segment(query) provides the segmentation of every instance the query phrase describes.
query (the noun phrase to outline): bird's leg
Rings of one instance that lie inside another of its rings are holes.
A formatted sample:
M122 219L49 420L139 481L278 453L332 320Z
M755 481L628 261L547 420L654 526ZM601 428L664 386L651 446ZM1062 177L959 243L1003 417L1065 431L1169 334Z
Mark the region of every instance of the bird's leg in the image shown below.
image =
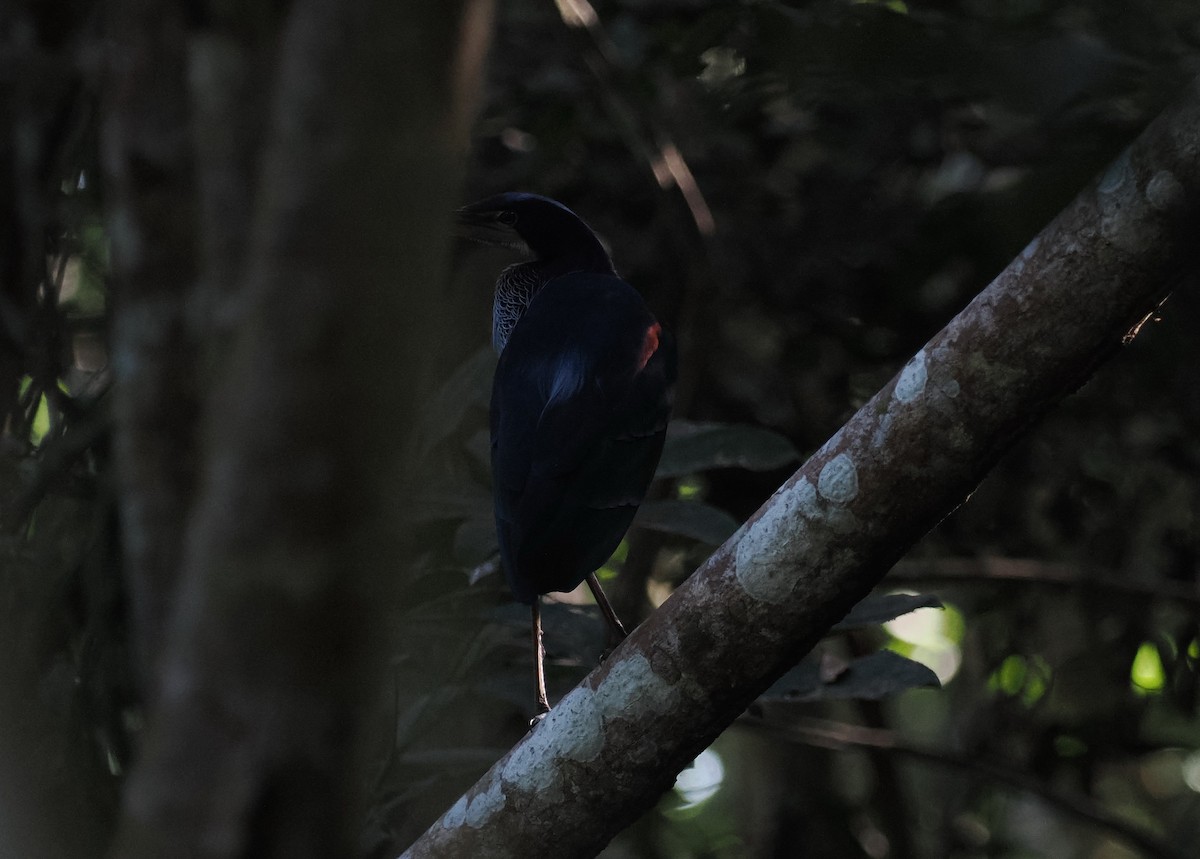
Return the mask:
M536 713L530 724L532 728L543 719L550 709L547 698L544 667L544 649L540 607L540 596L536 596L532 606L532 639L534 651L536 691Z
M605 656L628 636L623 625L612 607L603 591L595 573L591 573L586 577L586 581L607 623L609 631L609 646L606 651Z

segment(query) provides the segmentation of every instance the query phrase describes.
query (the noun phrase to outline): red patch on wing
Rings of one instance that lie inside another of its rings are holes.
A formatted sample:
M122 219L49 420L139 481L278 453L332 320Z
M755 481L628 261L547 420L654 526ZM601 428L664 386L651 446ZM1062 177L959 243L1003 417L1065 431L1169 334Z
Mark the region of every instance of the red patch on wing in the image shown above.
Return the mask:
M659 347L660 341L661 327L659 323L655 322L646 329L637 367L638 372L644 369L650 359Z

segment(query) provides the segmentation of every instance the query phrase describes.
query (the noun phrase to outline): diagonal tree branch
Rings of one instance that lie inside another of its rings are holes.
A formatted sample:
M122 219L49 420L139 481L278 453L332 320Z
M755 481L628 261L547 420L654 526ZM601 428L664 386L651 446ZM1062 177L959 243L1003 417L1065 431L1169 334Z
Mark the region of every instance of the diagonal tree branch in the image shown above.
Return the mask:
M1193 84L1182 103L1165 113L1007 267L973 302L923 348L631 637L556 706L544 722L503 758L405 853L405 857L462 856L592 856L670 787L677 772L730 724L755 697L816 643L930 527L960 504L1000 455L1043 414L1084 382L1100 362L1112 355L1163 298L1174 279L1197 263L1196 219L1200 206L1200 84Z
M1200 606L1200 592L1192 585L1166 580L1147 580L1122 577L1115 571L1082 567L1076 564L1006 557L986 556L977 558L948 558L902 561L889 573L889 581L920 582L938 585L956 582L985 583L1049 588L1058 590L1105 594L1128 603L1137 611L1144 611L1147 601L1172 602L1195 608Z

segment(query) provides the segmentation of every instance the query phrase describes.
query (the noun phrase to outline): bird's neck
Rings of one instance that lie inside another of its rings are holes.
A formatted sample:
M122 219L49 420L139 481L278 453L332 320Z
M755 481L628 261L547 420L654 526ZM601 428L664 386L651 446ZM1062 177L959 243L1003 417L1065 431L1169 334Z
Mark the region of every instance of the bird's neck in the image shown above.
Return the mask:
M572 272L583 271L616 275L610 259L597 242L602 258L592 259L569 258L541 259L510 265L502 271L496 282L493 306L493 346L498 355L503 350L514 328L537 293L549 280Z
M493 305L493 346L497 354L503 351L514 327L524 313L535 293L548 279L538 268L538 262L525 262L508 266L500 274L496 282Z

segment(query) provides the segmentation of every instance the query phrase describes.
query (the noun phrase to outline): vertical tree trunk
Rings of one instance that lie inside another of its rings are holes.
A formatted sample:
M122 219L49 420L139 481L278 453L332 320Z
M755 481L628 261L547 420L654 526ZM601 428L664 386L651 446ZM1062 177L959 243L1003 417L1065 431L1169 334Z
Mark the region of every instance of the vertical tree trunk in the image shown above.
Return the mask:
M411 384L417 366L437 352L437 295L444 278L447 213L455 206L467 125L490 20L486 1L390 3L297 0L280 24L274 65L253 62L236 20L214 18L221 26L190 34L193 107L221 114L224 81L240 92L269 92L260 145L249 159L246 143L191 125L201 141L201 177L207 277L239 282L215 315L235 313L236 330L212 391L206 396L194 502L143 749L127 786L116 856L324 857L348 854L361 820L358 740L382 653L383 621L402 551L390 512L397 508L398 443L417 393ZM216 217L222 200L252 206L244 246ZM225 184L253 163L249 196Z
M189 320L197 301L199 226L187 68L188 35L183 4L138 0L120 0L112 5L110 27L114 38L109 56L111 85L106 94L103 155L109 192L109 219L115 277L112 351L120 381L114 392L114 451L123 542L124 569L131 614L131 636L139 672L149 695L155 661L163 648L165 627L179 576L184 531L196 488L199 421L203 389L197 361L200 332Z

